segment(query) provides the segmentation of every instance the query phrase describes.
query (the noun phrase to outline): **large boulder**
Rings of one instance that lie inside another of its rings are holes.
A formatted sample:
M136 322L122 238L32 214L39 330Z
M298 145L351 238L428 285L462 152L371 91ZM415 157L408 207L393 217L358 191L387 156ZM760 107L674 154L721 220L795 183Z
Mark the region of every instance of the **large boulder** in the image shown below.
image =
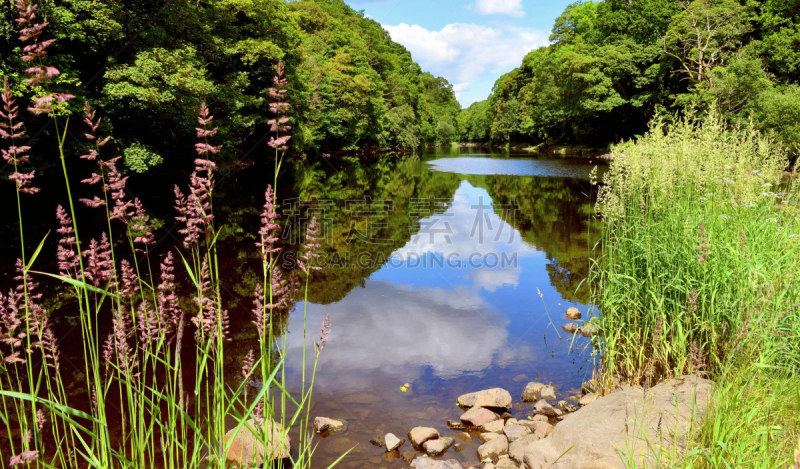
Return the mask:
M687 438L690 429L699 427L706 416L710 399L714 389L714 382L695 376L685 376L663 382L645 392L639 387L627 386L611 394L599 398L591 404L567 415L554 429L549 437L542 439L535 433L521 438L510 445L509 454L515 461L528 468L546 467L556 469L579 468L624 468L623 460L633 462L634 466L655 467L657 460L656 454L669 454L674 449L674 442Z
M458 397L457 402L459 406L466 407L474 407L478 406L482 407L499 408L510 408L512 405L512 399L510 394L507 390L500 388L492 388L462 395Z
M266 421L262 427L253 420L249 420L237 432L235 428L227 432L224 438L224 445L230 445L227 455L227 461L241 467L249 467L260 466L268 460L283 459L290 457L291 445L290 437L281 425L273 421ZM266 437L267 445L265 446L257 435L262 432Z

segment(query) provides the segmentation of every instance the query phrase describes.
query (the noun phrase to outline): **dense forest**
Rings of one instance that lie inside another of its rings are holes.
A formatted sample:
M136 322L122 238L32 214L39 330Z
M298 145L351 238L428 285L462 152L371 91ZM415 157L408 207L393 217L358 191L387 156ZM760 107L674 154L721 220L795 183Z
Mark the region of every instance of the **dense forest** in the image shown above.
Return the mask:
M316 153L344 150L411 148L424 144L450 143L456 133L456 118L460 108L448 81L423 72L405 48L393 42L379 24L347 6L342 0L221 0L164 2L151 0L43 0L37 12L48 24L47 33L56 40L49 52L51 62L62 72L47 85L77 96L66 110L78 114L88 99L103 117L103 132L114 136L114 144L130 169L141 172L165 160L176 160L193 139L195 118L200 102L206 101L220 124L220 136L231 159L258 159L270 116L267 95L278 61L284 62L288 71L294 151ZM14 1L0 4L0 77L7 78L14 92L23 97L46 92L24 83L23 71L30 66L20 60L22 46L18 39ZM31 117L30 128L46 128L47 118L37 122Z
M759 130L771 132L796 154L800 151L800 23L800 0L691 0L608 0L599 2L578 2L569 6L555 22L550 39L552 45L529 52L520 66L498 79L488 100L473 104L459 116L460 138L467 141L524 142L601 146L643 133L652 117L660 112L679 113L716 109L732 124L743 124L752 119Z

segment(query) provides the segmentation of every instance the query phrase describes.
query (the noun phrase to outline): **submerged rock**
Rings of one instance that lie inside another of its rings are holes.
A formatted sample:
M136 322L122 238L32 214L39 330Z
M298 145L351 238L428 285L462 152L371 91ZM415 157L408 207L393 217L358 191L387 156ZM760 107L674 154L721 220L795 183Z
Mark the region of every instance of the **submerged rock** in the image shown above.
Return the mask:
M384 437L385 446L387 453L395 450L402 446L405 440L398 437L392 433L387 433Z
M571 307L567 309L565 314L566 318L572 320L576 320L581 319L582 315L580 311L576 308L575 307Z
M556 398L555 390L553 386L549 385L542 388L540 395L541 400L542 399L549 400L555 400Z
M416 457L411 463L410 469L462 469L461 465L456 459L440 460L433 459L424 455Z
M541 390L546 386L542 383L536 382L529 382L523 390L521 398L522 402L533 402L537 401L540 397Z
M421 447L424 442L433 439L439 438L439 434L437 430L433 428L429 427L414 427L409 431L408 435L411 442L414 446Z
M583 324L579 329L580 334L586 337L591 337L599 335L600 329L598 325L597 325L595 321L591 321Z
M466 407L474 407L509 408L512 406L512 399L510 394L507 390L500 388L492 388L458 396L457 402L459 406Z
M268 460L283 459L290 457L291 439L281 425L271 420L263 427L253 420L249 420L237 433L235 428L227 432L224 438L225 446L230 440L230 446L227 456L227 461L242 467L260 466ZM266 447L254 431L263 430L267 436L268 443Z
M343 420L324 417L318 417L320 416L314 418L313 424L314 431L319 435L324 435L338 433L345 431L347 427L347 422Z
M577 323L573 322L570 322L566 323L561 326L564 331L570 334L574 334L579 331L580 327L581 326Z

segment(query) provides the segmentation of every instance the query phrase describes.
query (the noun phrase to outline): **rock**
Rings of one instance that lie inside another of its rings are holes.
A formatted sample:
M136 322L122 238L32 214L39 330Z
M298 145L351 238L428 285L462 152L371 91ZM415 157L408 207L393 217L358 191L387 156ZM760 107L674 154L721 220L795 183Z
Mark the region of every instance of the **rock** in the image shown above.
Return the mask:
M547 416L545 415L535 415L530 418L531 421L539 421L548 422L549 420Z
M534 412L540 415L544 415L548 417L555 417L560 414L556 409L545 400L541 399L534 404Z
M379 447L384 447L385 445L385 438L382 436L377 436L372 438L368 441L374 446Z
M570 334L574 334L578 332L580 328L580 324L573 322L570 322L566 323L561 326L562 330Z
M320 416L314 418L313 425L314 431L319 435L323 435L339 433L345 431L347 427L347 423L343 420L324 417L318 417Z
M461 465L456 459L440 460L433 459L424 455L416 457L411 463L410 469L462 469Z
M522 393L521 400L524 402L533 402L537 401L540 397L541 390L546 386L542 383L534 382L529 382L525 387Z
M481 469L496 469L496 466L491 462L486 462L482 467Z
M484 432L503 433L504 422L499 419L487 423L482 425L480 429Z
M551 386L546 386L542 388L540 395L541 400L542 399L549 400L555 400L556 396L554 387L550 385Z
M284 459L290 456L291 446L290 438L281 425L273 421L269 421L263 429L269 437L270 444L265 448L255 432L262 429L254 420L249 420L236 432L235 428L227 432L224 438L224 444L228 445L230 440L230 446L227 455L227 461L242 467L260 466L267 460Z
M598 326L595 322L587 322L582 325L578 330L579 333L585 337L591 337L599 335L600 330Z
M483 407L473 407L460 416L460 420L465 424L476 427L479 427L487 423L491 422L500 418L498 415L490 410Z
M714 383L696 376L685 376L663 382L649 389L645 395L641 387L626 386L618 391L599 398L593 403L565 416L547 438L539 439L535 433L519 439L510 445L509 452L511 458L529 468L549 467L555 469L580 468L625 468L624 460L634 467L654 467L663 462L663 448L673 448L676 441L685 440L689 435L689 431L700 427L705 417L714 388Z
M531 429L526 426L525 426L516 423L507 425L503 428L503 432L506 436L509 442L512 442L530 433L531 433Z
M462 430L467 427L463 423L458 420L454 420L450 419L452 420L447 420L446 424L450 429L457 430Z
M473 438L471 434L467 432L459 432L454 436L458 439L468 443L472 443L473 442Z
M419 447L426 441L433 439L439 438L439 434L437 430L433 428L427 427L416 427L411 429L408 433L409 438L411 442L414 446Z
M569 403L565 400L561 400L557 402L557 408L566 413L571 412L577 411L577 407L574 405Z
M565 315L567 319L572 320L576 320L581 319L582 315L580 311L576 308L575 307L571 307L566 310L566 311Z
M500 433L486 432L478 434L478 438L481 442L485 442L490 441L494 439L499 436L500 436Z
M454 438L447 437L442 438L434 439L426 441L423 445L423 448L426 453L431 456L439 456L445 453L455 442Z
M494 467L497 469L520 469L520 466L506 455L504 455L499 458L497 463Z
M453 446L453 450L457 452L460 452L464 450L465 448L465 446L463 444L459 443L455 443Z
M416 452L409 450L410 451L405 451L401 453L401 459L403 459L406 463L410 463L415 457L417 454Z
M497 461L500 455L505 454L508 452L509 445L508 440L505 435L500 435L495 438L485 443L478 448L478 456L481 461L486 460Z
M581 397L578 402L580 406L585 406L593 402L597 399L596 395L592 393L590 393Z
M492 388L484 390L466 394L459 396L457 400L458 404L463 407L475 407L510 408L512 405L512 399L510 394L507 390L500 388Z
M391 433L387 433L384 437L385 446L388 453L395 450L402 446L405 440L400 438L395 435Z
M532 421L530 427L535 434L541 438L545 438L554 430L554 426L547 422L537 421Z

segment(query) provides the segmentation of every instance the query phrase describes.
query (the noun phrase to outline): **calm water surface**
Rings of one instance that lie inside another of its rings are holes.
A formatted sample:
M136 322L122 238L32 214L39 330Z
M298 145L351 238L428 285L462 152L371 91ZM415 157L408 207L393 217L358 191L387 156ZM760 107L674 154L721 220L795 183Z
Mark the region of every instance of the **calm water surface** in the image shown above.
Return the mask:
M560 330L566 308L574 305L587 314L587 289L579 286L588 271L587 253L594 236L587 226L590 210L589 162L585 160L506 158L490 155L460 156L458 151L449 151L429 155L409 167L394 168L391 175L408 185L400 195L391 190L392 178L382 193L361 195L394 202L384 228L395 230L393 241L367 246L367 253L384 252L385 262L370 269L331 267L321 275L360 277L334 282L336 290L322 293L324 300L308 302L309 348L326 313L331 315L334 329L320 359L314 392L314 414L348 420L348 432L321 439L314 464L324 468L346 449L356 447L340 467L408 467L403 461L368 442L372 438L390 431L405 439L408 429L420 425L436 427L444 435L459 433L446 428L446 419L457 419L461 412L454 404L459 394L499 385L509 390L517 402L526 382L536 379L554 383L562 398L574 394L591 372L591 349L584 338L574 339ZM303 345L302 301L288 323L289 364L299 363ZM462 452L448 451L446 457L477 464L477 439L465 443ZM514 407L515 416L525 417L530 405ZM399 387L410 382L411 390L403 394ZM348 253L360 251L354 243ZM412 450L408 442L400 450Z

